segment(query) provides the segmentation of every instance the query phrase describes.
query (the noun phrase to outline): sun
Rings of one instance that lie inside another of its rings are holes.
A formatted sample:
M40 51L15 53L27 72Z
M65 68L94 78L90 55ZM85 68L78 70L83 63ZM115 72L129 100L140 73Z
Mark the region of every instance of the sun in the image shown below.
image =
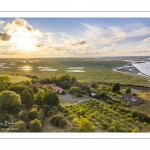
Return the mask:
M31 51L35 50L37 42L38 41L34 38L36 37L31 36L30 34L26 32L22 32L22 33L18 35L18 34L13 36L13 43L15 44L16 48L16 49L20 49L26 51Z

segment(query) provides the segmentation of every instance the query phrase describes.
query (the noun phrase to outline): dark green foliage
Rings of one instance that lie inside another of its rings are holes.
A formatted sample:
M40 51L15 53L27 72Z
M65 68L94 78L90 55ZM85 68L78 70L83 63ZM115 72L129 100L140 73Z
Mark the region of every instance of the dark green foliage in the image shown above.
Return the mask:
M38 92L38 88L35 86L33 86L33 90L35 94L36 93Z
M48 111L50 110L50 106L46 104L42 106L42 110L43 110L46 117L48 116Z
M4 112L5 111L11 114L13 114L18 113L20 109L21 103L20 95L12 91L4 91L0 93L0 112Z
M108 129L109 132L115 132L116 131L116 127L112 125L113 126L109 126Z
M119 92L120 90L120 83L113 83L111 89L112 92Z
M31 121L30 122L30 131L33 132L41 132L42 130L42 124L40 120L36 119L35 119Z
M62 115L58 114L55 114L57 115L52 115L54 116L50 117L50 123L55 126L60 127L64 127L67 123L65 119L64 119Z
M77 87L72 87L69 89L69 93L77 93L81 92L81 88L76 86Z
M54 106L58 106L60 102L59 101L58 95L53 91L48 91L48 92L44 94L44 100L43 98L44 103L50 106L50 107Z
M9 80L11 79L7 76L0 76L0 81L5 82L11 81Z
M42 106L44 103L44 94L45 94L44 90L40 89L38 89L38 91L35 95L35 96L34 100L36 104Z
M20 120L17 122L17 128L18 128L17 132L25 132L26 130L26 125L24 121Z
M29 121L29 118L26 112L24 111L20 111L18 115L18 118L21 120L25 121Z
M28 114L29 118L32 120L38 117L38 112L37 108L33 107L35 108L32 108Z
M33 102L32 96L31 95L27 89L26 89L22 92L21 96L21 100L22 104L25 104L27 108L30 108L32 106Z
M33 99L33 97L34 93L33 90L28 87L21 84L13 84L9 86L8 89L8 90L16 92L16 93L21 95L24 90L27 89Z
M108 128L109 124L106 122L102 122L102 126L106 129Z
M131 92L131 88L129 87L127 87L125 91L126 94L130 94Z
M48 116L52 116L58 113L58 107L54 106L48 111Z

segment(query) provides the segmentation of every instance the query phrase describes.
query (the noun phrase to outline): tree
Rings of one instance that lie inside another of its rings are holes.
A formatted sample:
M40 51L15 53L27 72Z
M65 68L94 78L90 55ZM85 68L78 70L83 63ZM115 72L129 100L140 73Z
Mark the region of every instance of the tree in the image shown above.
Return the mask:
M79 124L79 131L84 132L93 132L95 130L95 126L93 125L92 124L87 118L81 118Z
M20 120L17 122L18 132L25 132L26 130L26 126L24 121Z
M33 90L28 87L21 84L13 84L9 86L8 89L8 90L16 92L16 93L21 95L24 90L27 89L33 99L33 97L34 93Z
M112 92L119 92L120 90L120 83L113 83L112 87L111 88Z
M79 93L81 90L81 88L76 86L77 87L72 87L69 89L69 93Z
M6 82L10 81L10 78L7 76L1 76L0 79L0 81L6 81Z
M60 127L64 127L67 123L67 122L63 117L63 116L59 114L55 114L57 115L52 115L54 116L50 117L50 123L55 126Z
M126 94L131 94L131 88L129 87L127 87L125 91Z
M34 119L38 117L38 111L36 107L33 107L28 114L28 115L30 119Z
M21 103L20 95L12 91L4 91L0 93L0 111L2 112L6 111L10 113L10 114L17 113L18 113L20 109Z
M30 121L30 131L33 132L41 132L42 130L42 125L41 121L35 118L34 120Z
M38 88L35 86L33 86L33 90L35 94L36 93L38 92Z
M24 121L28 121L29 119L26 112L24 111L20 111L18 115L18 117L19 119Z
M43 98L44 103L50 106L50 107L54 106L58 106L60 102L59 101L58 95L53 91L49 91L45 93L44 96L44 100Z
M22 104L25 104L27 108L31 107L33 102L32 96L31 95L27 89L26 89L22 92L21 96L21 100Z
M44 94L45 94L44 90L40 89L38 89L38 91L35 95L35 99L34 99L36 104L39 105L43 105L44 103L43 98L44 100Z

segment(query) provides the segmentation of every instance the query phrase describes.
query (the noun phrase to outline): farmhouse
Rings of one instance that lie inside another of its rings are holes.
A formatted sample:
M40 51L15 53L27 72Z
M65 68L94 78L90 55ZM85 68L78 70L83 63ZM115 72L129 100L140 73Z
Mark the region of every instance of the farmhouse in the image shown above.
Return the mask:
M50 88L54 91L59 94L61 94L65 91L63 89L59 87L54 84L34 84L33 86L37 87L38 88L43 88L41 87L46 86Z
M122 97L122 101L130 102L132 106L133 105L138 105L143 103L145 102L141 99L135 96L130 95L126 95Z

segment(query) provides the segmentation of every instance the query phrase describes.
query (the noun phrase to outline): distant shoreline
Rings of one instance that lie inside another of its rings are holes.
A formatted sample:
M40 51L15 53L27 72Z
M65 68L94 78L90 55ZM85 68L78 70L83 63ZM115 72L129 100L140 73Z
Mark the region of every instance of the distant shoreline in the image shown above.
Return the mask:
M124 66L112 68L113 70L113 71L126 74L138 76L148 78L150 78L150 76L143 73L136 68L131 61L128 61L127 64L124 65ZM131 68L133 69L130 69Z

